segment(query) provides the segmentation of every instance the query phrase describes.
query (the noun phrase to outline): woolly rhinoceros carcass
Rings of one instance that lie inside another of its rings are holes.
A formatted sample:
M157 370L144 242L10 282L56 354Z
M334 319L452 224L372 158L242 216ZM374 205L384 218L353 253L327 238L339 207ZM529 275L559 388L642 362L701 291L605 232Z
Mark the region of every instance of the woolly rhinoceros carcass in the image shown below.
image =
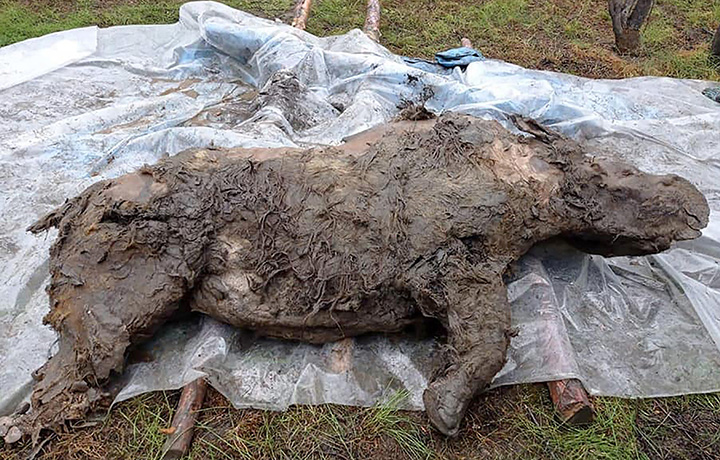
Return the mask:
M450 113L435 119L394 122L350 138L343 146L305 149L204 149L187 151L119 178L98 182L29 228L35 233L57 226L59 233L51 251L50 311L45 319L60 334L59 351L37 373L31 412L15 422L27 434L61 425L65 420L81 418L102 399L104 386L122 369L128 348L148 338L183 307L198 311L229 324L267 336L318 343L366 333L399 331L425 318L437 319L447 333L443 363L423 395L431 424L447 435L456 434L470 399L489 384L504 363L510 335L510 308L503 279L505 269L538 242L559 235L585 251L609 256L657 253L675 241L696 238L707 223L709 210L703 195L684 178L646 174L624 163L585 155L580 145L524 119L513 120L523 136L511 134L497 123Z

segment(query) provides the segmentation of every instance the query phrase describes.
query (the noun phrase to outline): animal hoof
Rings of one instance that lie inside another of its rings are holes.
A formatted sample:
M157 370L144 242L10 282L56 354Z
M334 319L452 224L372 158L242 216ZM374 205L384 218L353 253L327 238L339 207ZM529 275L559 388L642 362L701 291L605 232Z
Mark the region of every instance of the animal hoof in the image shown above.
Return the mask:
M13 444L21 439L23 434L21 430L17 427L13 425L8 431L4 438L5 443L9 444Z
M430 421L437 430L447 436L454 437L459 433L460 423L464 410L459 400L453 395L447 392L446 386L441 382L435 382L426 389L423 395L423 399L426 412Z

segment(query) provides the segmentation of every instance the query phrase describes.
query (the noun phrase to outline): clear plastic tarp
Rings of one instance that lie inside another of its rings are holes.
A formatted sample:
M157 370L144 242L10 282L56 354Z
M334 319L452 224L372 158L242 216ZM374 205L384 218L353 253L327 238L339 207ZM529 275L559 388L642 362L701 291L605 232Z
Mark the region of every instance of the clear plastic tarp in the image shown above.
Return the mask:
M712 209L711 222L702 237L655 256L609 259L583 254L555 241L535 248L515 266L508 289L517 336L513 338L507 364L493 385L578 377L593 394L640 397L720 390L720 106L700 93L710 82L656 78L591 80L558 73L530 70L495 60L471 63L465 70L444 71L395 56L356 30L340 36L322 38L209 1L184 4L178 24L77 29L30 40L0 49L0 301L0 415L10 411L30 393L31 373L52 354L56 335L41 322L47 308L48 250L56 234L37 237L24 232L28 225L95 181L118 176L191 147L266 147L340 143L346 137L390 120L408 103L423 103L431 112L458 111L504 122L509 114L524 114L580 141L597 154L619 157L650 173L680 173L704 191ZM251 332L236 330L205 317L167 326L145 346L145 359L128 366L118 401L146 391L176 388L203 375L238 407L282 409L292 404L332 403L370 405L399 390L407 390L406 408L422 409L422 393L432 368L435 342L388 337L366 337L318 346L254 338ZM284 96L268 89L287 82L293 74L302 84Z

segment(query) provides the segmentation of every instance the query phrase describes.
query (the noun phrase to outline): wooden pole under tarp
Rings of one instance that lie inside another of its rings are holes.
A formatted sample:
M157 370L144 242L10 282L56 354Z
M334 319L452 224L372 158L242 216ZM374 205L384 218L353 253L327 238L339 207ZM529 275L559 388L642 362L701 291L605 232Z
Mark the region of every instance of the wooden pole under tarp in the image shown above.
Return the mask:
M307 23L312 3L312 0L297 0L294 12L294 18L292 24L292 26L301 30L305 30Z
M363 30L368 37L378 43L380 39L380 17L381 11L380 0L368 0L366 18Z
M536 309L543 320L538 323L542 325L536 332L539 336L541 345L538 350L542 355L543 361L558 369L568 370L577 368L574 358L567 351L571 346L563 318L550 301L545 301L541 300ZM589 423L593 421L595 414L593 406L585 389L580 381L576 379L564 379L546 382L550 392L550 396L559 418L564 422L572 425Z
M577 425L591 423L594 419L594 409L586 391L580 381L576 379L565 379L555 381L547 382L553 404L558 415L563 422L573 425Z
M194 433L194 427L197 417L198 411L202 406L206 394L207 384L203 377L184 386L181 395L177 410L173 418L172 425L167 431L168 437L163 449L163 460L176 460L181 458L186 455L190 447Z

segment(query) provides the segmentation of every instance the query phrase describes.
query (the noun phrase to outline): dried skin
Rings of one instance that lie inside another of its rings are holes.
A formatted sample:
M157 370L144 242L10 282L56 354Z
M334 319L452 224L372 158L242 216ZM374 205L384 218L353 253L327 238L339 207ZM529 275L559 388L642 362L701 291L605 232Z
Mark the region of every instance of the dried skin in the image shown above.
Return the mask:
M235 326L252 329L267 336L321 343L370 332L396 332L427 317L438 319L447 331L447 359L424 394L429 420L443 433L455 434L471 397L487 386L504 364L509 339L510 309L502 276L508 266L537 242L561 235L587 251L607 255L644 254L663 251L674 241L695 238L707 223L709 211L704 197L687 181L676 176L649 176L625 164L585 156L578 145L525 120L516 120L517 127L533 136L515 137L496 123L450 113L432 120L395 122L356 136L339 148L188 151L120 178L97 183L30 228L34 233L56 226L60 233L51 251L51 310L45 319L61 334L60 351L39 372L31 413L17 422L27 433L60 426L67 419L80 418L102 398L102 389L123 366L127 348L148 338L184 305Z

